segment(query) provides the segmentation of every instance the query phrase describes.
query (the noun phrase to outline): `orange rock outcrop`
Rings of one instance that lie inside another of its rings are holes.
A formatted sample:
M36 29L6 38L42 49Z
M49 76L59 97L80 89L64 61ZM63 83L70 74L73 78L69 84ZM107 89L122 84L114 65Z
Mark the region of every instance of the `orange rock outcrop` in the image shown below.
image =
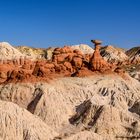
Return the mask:
M101 42L96 40L93 40L95 41L91 41L95 44L95 50L93 54L93 55L88 54L84 54L80 51L78 50L74 50L70 47L69 46L65 46L62 48L57 48L54 50L52 60L44 60L32 61L28 59L21 57L20 59L14 60L8 60L0 61L0 83L11 82L34 82L38 81L45 80L45 81L50 78L55 78L61 76L86 76L94 74L94 72L106 72L115 71L114 68L113 64L111 64L105 61L100 54L100 48Z

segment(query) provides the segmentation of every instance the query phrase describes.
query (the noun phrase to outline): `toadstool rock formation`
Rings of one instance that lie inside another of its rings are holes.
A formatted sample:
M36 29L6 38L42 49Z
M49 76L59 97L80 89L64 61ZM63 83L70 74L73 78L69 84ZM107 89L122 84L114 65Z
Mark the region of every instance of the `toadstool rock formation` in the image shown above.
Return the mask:
M107 70L112 70L112 66L114 66L110 64L104 60L100 54L100 50L102 41L96 40L91 40L91 42L95 44L95 50L92 57L90 61L91 66L90 66L92 71L98 71L103 72Z

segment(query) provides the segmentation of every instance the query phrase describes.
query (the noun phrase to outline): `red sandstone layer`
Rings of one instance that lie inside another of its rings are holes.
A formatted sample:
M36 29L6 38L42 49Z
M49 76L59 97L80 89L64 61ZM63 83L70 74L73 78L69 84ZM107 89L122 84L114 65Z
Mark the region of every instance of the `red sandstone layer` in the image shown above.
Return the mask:
M46 81L57 77L70 76L80 76L78 77L92 75L96 73L113 73L111 72L124 73L118 68L116 68L116 66L105 61L100 54L99 50L101 46L99 45L101 44L95 41L95 51L92 55L86 54L82 54L82 52L78 50L74 50L67 46L65 46L62 48L57 48L54 50L52 60L48 61L49 60L44 60L32 61L25 58L21 58L17 60L0 61L0 84L10 82L15 82L13 83L20 82L27 82Z

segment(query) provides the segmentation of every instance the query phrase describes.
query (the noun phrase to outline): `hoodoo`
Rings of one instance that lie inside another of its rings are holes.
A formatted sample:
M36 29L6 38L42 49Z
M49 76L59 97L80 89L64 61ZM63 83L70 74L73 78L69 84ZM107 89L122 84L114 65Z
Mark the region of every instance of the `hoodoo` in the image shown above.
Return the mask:
M108 70L112 70L113 65L108 63L108 62L104 60L100 54L100 50L102 41L98 40L91 40L92 44L93 42L95 46L95 50L92 57L90 62L90 66L92 71L98 71L103 72Z

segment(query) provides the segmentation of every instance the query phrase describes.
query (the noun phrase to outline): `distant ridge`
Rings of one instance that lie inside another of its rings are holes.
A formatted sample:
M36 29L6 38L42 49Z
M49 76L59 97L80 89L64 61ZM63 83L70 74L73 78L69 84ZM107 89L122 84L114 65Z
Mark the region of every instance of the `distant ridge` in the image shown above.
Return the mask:
M126 55L124 50L120 48L115 47L111 45L110 45L103 47L100 51L102 52L100 52L103 57L108 61L120 62L124 61L128 59L128 56Z
M140 62L140 46L136 47L130 49L126 51L126 55L128 55L130 61L134 63L136 63Z

